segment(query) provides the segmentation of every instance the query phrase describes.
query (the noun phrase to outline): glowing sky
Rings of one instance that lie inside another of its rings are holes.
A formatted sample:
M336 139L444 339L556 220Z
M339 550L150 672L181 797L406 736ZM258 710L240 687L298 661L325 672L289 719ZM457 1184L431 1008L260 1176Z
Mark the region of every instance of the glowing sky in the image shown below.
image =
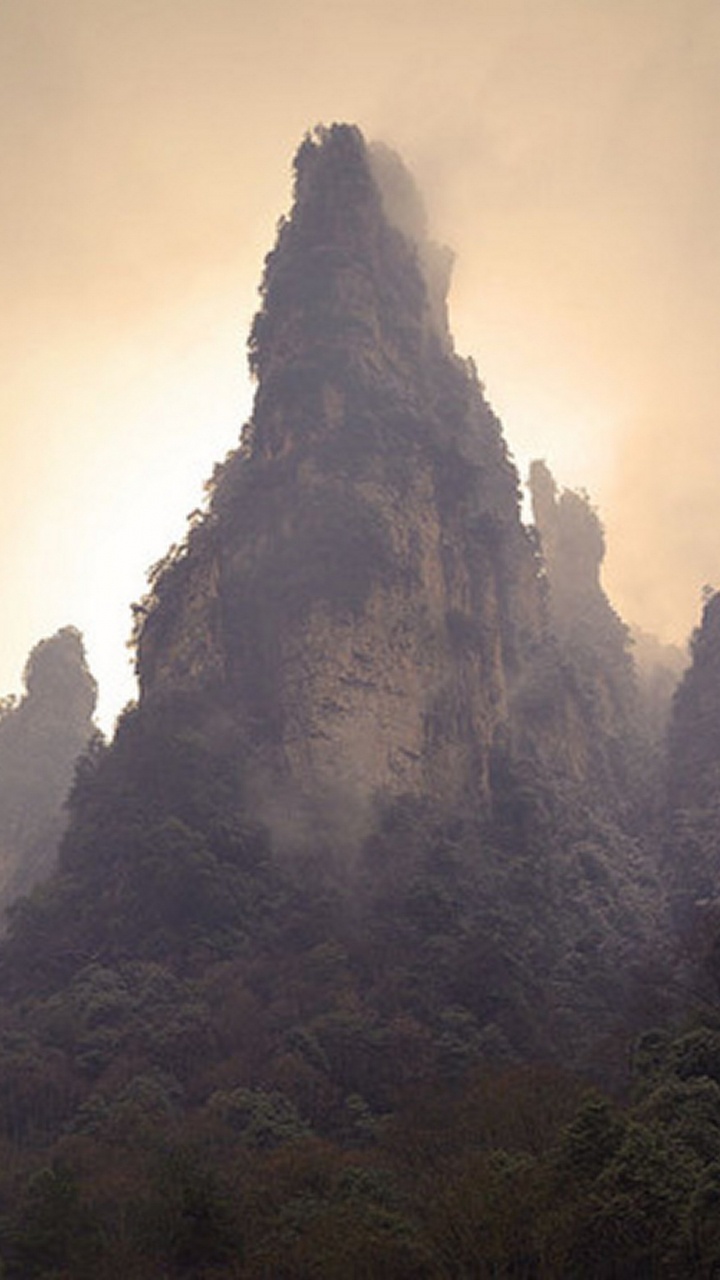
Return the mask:
M30 645L67 623L82 628L103 694L104 723L134 693L124 644L130 625L129 603L144 592L144 572L182 533L214 463L234 445L251 403L243 350L264 256L289 200L289 161L304 131L319 121L349 120L398 147L425 193L435 231L458 254L451 310L459 351L473 355L519 464L543 455L564 484L586 486L600 506L611 541L607 581L623 614L668 638L682 637L695 620L702 584L720 579L720 5L714 0L345 0L0 0L0 267L4 305L0 325L3 500L0 504L1 694L16 687Z

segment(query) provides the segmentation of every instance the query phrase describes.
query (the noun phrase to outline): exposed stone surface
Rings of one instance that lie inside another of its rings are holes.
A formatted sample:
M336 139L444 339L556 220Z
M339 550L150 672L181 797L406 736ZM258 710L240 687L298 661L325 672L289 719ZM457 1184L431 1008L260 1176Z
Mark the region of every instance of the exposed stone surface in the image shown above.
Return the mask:
M597 762L597 724L589 722L549 638L536 550L520 519L517 476L471 363L454 355L443 309L449 257L427 241L410 180L397 159L382 151L372 158L357 129L336 125L306 140L297 156L295 205L266 264L262 304L251 338L251 361L259 381L255 409L241 449L218 471L208 519L190 535L186 550L158 576L139 640L139 670L144 697L180 686L202 687L236 708L261 767L293 781L303 793L342 789L365 796L429 795L451 804L464 797L490 797L493 752L528 755L581 781ZM394 215L420 239L412 241L390 220Z

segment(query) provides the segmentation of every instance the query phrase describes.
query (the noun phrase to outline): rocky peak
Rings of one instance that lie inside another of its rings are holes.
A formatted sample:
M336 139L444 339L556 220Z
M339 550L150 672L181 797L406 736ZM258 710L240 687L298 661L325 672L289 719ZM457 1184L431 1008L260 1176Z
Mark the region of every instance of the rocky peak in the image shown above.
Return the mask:
M250 339L250 362L259 382L251 445L256 456L279 456L312 432L335 429L358 396L382 395L386 405L419 410L434 387L429 375L448 339L443 313L449 271L440 286L442 251L432 249L422 229L422 218L412 210L412 182L398 159L381 149L374 160L357 128L336 124L307 137L296 156L293 216L281 222L276 247L267 259L262 289L263 306L254 323ZM389 219L386 206L404 223L403 231ZM432 289L427 277L434 263Z
M64 804L71 785L76 759L86 746L94 730L92 719L98 689L86 663L82 637L74 627L66 627L34 646L24 670L25 693L18 703L9 705L0 719L0 905L5 905L20 892L24 892L51 869L66 817Z
M50 638L40 641L31 652L25 667L23 679L27 693L25 705L31 709L41 708L67 724L81 726L84 731L93 716L97 698L97 685L87 666L82 636L75 627L65 627Z
M608 604L600 583L600 572L605 553L605 540L602 525L586 494L568 489L559 490L546 462L534 461L530 468L529 482L534 522L541 540L543 557L551 585L554 611L563 621L563 626L572 629L578 622L585 602L602 600Z
M388 217L369 151L357 128L335 125L304 140L295 163L295 203L266 262L262 306L250 339L251 362L259 383L244 446L216 475L209 519L190 539L181 559L157 580L140 636L139 667L144 695L172 685L207 683L226 689L260 752L309 788L347 782L367 793L486 787L491 739L499 722L507 717L507 673L542 615L532 549L518 517L518 484L495 419L470 368L451 353L438 326L418 247ZM384 156L377 164L390 172L397 215L401 164Z
M207 690L236 716L268 778L290 780L303 792L441 796L444 803L490 798L492 760L501 748L541 757L578 779L588 773L597 724L583 721L547 642L546 614L535 549L520 519L518 477L471 363L454 355L444 319L449 257L431 245L414 185L398 158L382 148L370 151L356 127L336 125L305 138L295 162L294 206L266 263L260 312L253 325L249 355L258 383L253 415L241 447L215 475L208 519L193 531L181 552L157 574L141 617L138 654L143 699L181 687ZM553 697L528 696L540 654ZM569 498L560 511L578 515Z
M605 553L604 529L585 492L565 489L559 491L550 470L543 461L531 463L529 482L535 526L538 532L549 593L549 608L553 628L566 655L573 664L580 678L581 687L593 705L601 726L609 733L621 732L635 704L635 685L630 632L611 605L601 583L601 568Z

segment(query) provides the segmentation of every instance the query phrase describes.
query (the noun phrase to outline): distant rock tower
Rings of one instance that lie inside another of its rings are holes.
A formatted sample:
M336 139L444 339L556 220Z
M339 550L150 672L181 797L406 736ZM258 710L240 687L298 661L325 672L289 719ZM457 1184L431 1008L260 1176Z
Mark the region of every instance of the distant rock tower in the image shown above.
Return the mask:
M586 720L596 725L609 772L621 780L627 767L628 738L637 716L637 692L629 629L615 612L602 586L600 574L605 552L604 528L585 493L557 487L547 464L537 460L531 464L529 482L535 526L537 530L547 582L550 620L565 660L571 663L578 697Z
M4 907L50 872L54 864L58 843L66 822L64 806L72 781L76 759L86 747L94 730L93 719L98 688L87 667L81 634L70 626L34 646L24 671L25 694L17 705L9 704L0 718L0 907Z

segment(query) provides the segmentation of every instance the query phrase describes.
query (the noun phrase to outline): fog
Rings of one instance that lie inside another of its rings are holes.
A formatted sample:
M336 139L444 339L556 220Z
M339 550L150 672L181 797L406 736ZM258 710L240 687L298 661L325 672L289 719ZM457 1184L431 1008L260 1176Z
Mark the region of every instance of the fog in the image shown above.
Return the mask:
M107 725L133 688L124 642L146 570L181 534L215 461L234 445L251 403L243 350L264 257L289 201L291 157L304 132L319 121L349 120L398 149L419 180L435 235L457 253L450 315L460 353L473 356L519 465L543 456L562 484L586 487L602 511L610 548L606 582L623 615L666 639L681 639L696 621L702 584L720 582L720 334L720 6L713 0L452 0L439 7L424 0L265 0L0 0L0 268L2 279L0 414L4 488L0 514L0 563L4 616L0 645L0 694L17 687L26 655L37 639L70 622L84 631Z

